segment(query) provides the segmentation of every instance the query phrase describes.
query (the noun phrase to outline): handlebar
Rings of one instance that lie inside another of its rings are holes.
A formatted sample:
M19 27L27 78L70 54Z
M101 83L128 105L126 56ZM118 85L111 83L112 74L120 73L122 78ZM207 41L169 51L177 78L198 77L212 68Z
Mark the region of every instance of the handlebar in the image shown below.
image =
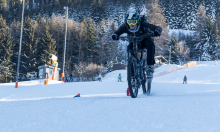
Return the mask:
M147 33L146 33L143 35L139 36L135 36L123 37L119 37L119 39L125 41L134 42L136 40L137 43L141 42L143 39L148 38L154 37L154 33L155 32L151 31Z

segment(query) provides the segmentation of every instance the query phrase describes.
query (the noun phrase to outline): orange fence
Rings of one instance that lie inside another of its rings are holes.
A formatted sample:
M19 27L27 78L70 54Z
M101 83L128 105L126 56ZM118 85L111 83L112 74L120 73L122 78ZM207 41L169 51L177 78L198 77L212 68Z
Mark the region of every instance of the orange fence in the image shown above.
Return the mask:
M181 66L182 67L177 67L170 69L167 70L163 72L157 73L154 74L154 77L156 77L164 75L174 71L180 70L193 66L197 65L197 62L195 61L191 61L193 62L190 62Z

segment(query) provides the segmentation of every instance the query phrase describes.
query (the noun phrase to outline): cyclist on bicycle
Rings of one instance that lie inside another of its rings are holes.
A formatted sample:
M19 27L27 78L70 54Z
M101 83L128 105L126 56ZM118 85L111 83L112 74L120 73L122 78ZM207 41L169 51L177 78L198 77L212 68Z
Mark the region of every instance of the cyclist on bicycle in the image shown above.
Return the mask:
M142 19L141 18L138 12L139 11L128 11L127 15L126 13L125 21L119 28L119 29L112 34L112 39L115 40L119 40L119 36L124 33L127 33L128 37L136 35L137 37L145 34L149 30L154 32L154 36L160 36L162 31L162 28L158 26L156 26L147 22ZM153 66L155 63L154 58L155 50L154 39L150 38L145 38L138 44L138 48L141 49L147 48L147 67L146 71L147 73L147 77L149 78L153 77L153 75L154 71ZM133 44L131 41L127 48L127 52L130 53L131 50L132 52Z

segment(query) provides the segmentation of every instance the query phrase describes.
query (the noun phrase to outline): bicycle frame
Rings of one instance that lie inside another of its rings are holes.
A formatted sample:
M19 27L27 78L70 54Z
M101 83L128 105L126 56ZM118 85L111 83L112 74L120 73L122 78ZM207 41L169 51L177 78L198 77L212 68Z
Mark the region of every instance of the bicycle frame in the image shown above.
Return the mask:
M131 55L133 55L135 59L134 63L135 61L134 66L134 73L136 78L138 82L136 83L138 83L138 87L140 87L142 81L145 81L146 78L145 75L143 75L142 71L144 71L144 64L143 53L146 52L142 49L138 49L138 43L135 34L134 34L133 38L130 40L133 40L133 51L132 49L133 54ZM140 52L140 57L139 55Z

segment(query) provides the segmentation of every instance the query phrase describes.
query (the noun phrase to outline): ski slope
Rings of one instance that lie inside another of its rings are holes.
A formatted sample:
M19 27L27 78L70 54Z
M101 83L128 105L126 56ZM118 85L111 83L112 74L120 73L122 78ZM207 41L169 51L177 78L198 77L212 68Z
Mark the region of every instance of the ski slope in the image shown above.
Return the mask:
M104 77L102 82L78 82L70 83L52 82L48 85L44 85L37 81L19 82L18 89L14 88L15 83L0 84L0 132L12 132L16 131L20 132L37 132L42 131L51 132L69 131L96 132L129 132L138 131L143 132L147 131L154 132L193 132L197 131L201 132L205 132L209 131L214 132L220 130L220 79L220 65L215 65L215 62L201 62L200 64L186 69L173 72L159 77L155 77L152 84L152 91L150 96L143 95L141 89L137 98L133 99L130 97L126 96L127 83L126 78L126 70L120 70L109 73ZM178 65L163 65L155 70L155 73L164 71L170 68L176 67ZM117 82L117 76L121 72L123 82ZM182 84L184 75L186 75L188 80L188 84ZM78 93L82 94L80 98L72 98Z

